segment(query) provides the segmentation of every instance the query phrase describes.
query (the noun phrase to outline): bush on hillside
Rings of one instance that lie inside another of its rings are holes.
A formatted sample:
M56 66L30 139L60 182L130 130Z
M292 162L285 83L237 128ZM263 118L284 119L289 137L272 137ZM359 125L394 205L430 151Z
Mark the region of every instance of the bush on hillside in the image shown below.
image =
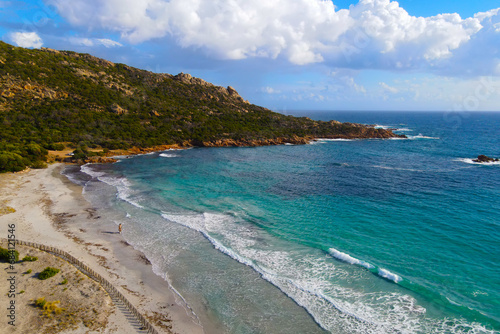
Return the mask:
M38 276L38 277L40 280L44 280L54 276L59 272L60 272L60 269L55 268L51 267L46 267Z

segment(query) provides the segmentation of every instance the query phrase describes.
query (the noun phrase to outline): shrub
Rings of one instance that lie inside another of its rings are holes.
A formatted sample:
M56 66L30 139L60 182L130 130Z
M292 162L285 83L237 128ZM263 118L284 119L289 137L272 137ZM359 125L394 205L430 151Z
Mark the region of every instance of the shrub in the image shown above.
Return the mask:
M76 160L83 160L87 158L88 154L88 152L87 151L83 151L81 148L77 148L77 149L73 151L73 158Z
M31 168L36 169L43 169L48 167L48 166L46 162L41 160L36 160L38 161L34 161L31 165Z
M48 145L48 149L51 150L57 151L61 151L65 149L65 145L61 143L52 143Z
M20 155L16 153L6 152L0 152L0 171L3 172L15 172L24 170L26 167L26 162Z
M51 267L46 267L38 276L38 277L40 280L44 280L54 276L60 271L59 269Z
M68 283L68 282L66 278L64 278L62 282L59 284L64 285Z
M43 308L43 307L47 302L43 296L42 298L38 298L35 302L35 305L39 307Z
M52 313L56 314L56 315L61 313L65 310L57 305L61 302L59 300L51 302L47 301L43 296L42 298L40 298L35 301L35 305L43 310L43 314L48 317L50 317Z
M14 260L14 262L18 262L19 260L19 252L16 250L10 250L0 247L0 261L3 262L11 262L11 260Z
M31 256L27 255L21 260L24 262L33 262L38 260L38 258L34 256Z

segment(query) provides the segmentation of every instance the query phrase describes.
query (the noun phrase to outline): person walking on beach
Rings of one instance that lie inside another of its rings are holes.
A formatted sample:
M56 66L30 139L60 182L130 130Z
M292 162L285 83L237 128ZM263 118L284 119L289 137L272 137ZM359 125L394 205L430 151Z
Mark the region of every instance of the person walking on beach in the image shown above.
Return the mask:
M120 223L118 227L119 232L121 235L122 231L122 224Z

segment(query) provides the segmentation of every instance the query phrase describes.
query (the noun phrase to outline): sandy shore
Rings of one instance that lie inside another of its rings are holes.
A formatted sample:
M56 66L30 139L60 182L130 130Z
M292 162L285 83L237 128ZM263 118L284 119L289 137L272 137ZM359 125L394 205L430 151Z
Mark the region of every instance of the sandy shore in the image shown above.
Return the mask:
M160 331L166 333L192 334L210 332L207 328L203 329L189 309L170 288L167 282L153 273L149 262L142 253L138 252L125 242L117 231L115 223L103 221L82 195L82 188L72 183L59 173L65 165L55 164L44 170L32 170L15 174L0 174L0 237L7 238L9 224L15 223L15 235L17 239L35 242L56 247L64 250L88 265L118 288L135 307ZM105 329L93 330L81 324L78 330L63 331L67 333L133 333L137 331L117 307L112 304ZM16 311L20 314L39 311L31 305L23 305ZM8 300L2 297L1 301L7 306ZM7 328L1 323L0 330ZM7 323L3 315L1 321ZM24 331L11 331L19 334ZM18 320L30 318L27 316Z

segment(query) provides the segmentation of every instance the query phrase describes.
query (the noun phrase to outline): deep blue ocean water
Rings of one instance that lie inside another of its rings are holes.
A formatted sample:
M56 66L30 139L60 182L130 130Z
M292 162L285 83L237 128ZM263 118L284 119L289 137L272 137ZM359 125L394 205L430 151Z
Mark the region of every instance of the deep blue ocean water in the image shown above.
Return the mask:
M500 158L500 113L296 112L292 114L318 119L355 122L393 128L409 137L404 140L319 140L311 144L250 148L201 148L163 152L126 158L113 165L85 165L81 170L93 178L73 175L73 179L85 180L84 195L110 219L124 225L124 238L150 258L155 272L169 281L202 324L209 321L222 333L467 333L500 333L500 164L476 164L471 160L481 154Z

